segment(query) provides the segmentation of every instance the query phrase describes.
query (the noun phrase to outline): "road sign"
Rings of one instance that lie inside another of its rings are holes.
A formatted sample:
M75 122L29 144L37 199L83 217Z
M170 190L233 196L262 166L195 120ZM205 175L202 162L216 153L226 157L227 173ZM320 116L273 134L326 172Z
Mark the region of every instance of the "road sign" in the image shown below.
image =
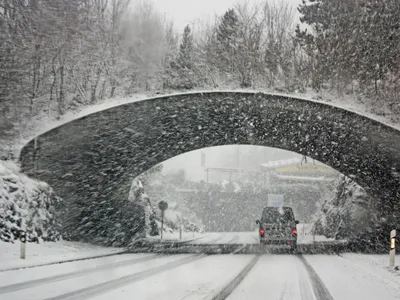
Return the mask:
M161 211L165 211L168 207L168 203L164 201L160 201L158 204L158 206Z
M283 202L284 198L282 194L268 194L267 205L270 207L281 207L283 206Z

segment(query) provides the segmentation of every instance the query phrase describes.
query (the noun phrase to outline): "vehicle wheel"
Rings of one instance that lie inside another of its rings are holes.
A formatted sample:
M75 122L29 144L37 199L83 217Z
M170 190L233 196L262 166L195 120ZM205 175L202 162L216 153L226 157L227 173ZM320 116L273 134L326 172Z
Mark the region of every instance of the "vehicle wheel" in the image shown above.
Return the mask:
M291 247L291 253L296 254L297 254L297 241L293 241L293 243Z

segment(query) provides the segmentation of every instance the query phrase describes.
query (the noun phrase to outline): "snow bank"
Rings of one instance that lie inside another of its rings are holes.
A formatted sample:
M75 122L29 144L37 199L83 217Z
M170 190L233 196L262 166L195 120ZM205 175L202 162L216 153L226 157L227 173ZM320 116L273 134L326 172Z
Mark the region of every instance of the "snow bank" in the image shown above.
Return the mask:
M389 254L370 254L348 253L344 253L340 255L349 260L362 266L368 266L372 269L375 269L375 272L380 272L383 276L388 270L391 274L395 275L399 285L400 285L400 271L395 270L389 266ZM397 254L395 260L396 266L400 266L400 254Z
M26 227L28 241L39 241L40 239L54 241L59 239L59 235L58 231L59 227L55 213L54 206L61 201L54 193L52 189L45 183L33 180L18 172L18 168L12 161L0 161L0 240L8 242L12 242L19 237L21 231Z
M47 242L40 244L32 243L28 243L26 247L26 259L22 261L19 257L20 253L19 251L20 243L18 242L13 244L0 241L0 272L9 269L29 267L46 264L58 263L60 262L77 259L83 259L116 253L124 251L120 248L115 248L95 246L90 244L71 242L64 241L54 242Z

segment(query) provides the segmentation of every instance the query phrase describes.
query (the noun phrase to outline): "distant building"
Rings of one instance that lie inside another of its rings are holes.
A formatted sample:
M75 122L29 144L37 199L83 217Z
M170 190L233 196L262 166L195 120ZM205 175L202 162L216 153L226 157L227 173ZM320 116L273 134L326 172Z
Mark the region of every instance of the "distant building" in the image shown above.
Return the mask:
M309 159L305 160L301 158L294 158L292 159L272 161L260 165L260 170L262 174L260 180L262 180L265 187L269 187L274 185L287 184L309 183L318 182L333 182L337 177L338 173L333 169L319 162Z

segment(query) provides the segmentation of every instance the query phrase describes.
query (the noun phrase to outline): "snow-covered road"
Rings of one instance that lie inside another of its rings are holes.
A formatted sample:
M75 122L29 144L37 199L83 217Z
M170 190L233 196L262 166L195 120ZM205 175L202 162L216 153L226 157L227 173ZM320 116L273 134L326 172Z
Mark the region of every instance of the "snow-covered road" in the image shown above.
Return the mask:
M259 244L259 238L258 231L256 230L251 232L214 232L199 234L195 236L193 241L189 241L189 243L194 244ZM306 232L303 232L303 228L302 224L297 225L298 231L298 244L312 244L314 237L316 242L324 242L333 241L332 239L328 239L322 236L314 236L306 228Z
M156 299L174 300L193 299L217 300L226 299L230 300L243 299L321 300L374 299L384 300L400 299L400 277L398 272L390 271L385 267L383 256L351 254L335 255L202 255L123 254L119 255L77 262L4 272L0 272L0 299L31 300L44 299L48 300L87 299L107 300Z
M209 232L211 233L206 233L201 237L196 238L194 241L190 242L192 244L259 244L258 233L256 232L219 232L221 233L213 232Z

